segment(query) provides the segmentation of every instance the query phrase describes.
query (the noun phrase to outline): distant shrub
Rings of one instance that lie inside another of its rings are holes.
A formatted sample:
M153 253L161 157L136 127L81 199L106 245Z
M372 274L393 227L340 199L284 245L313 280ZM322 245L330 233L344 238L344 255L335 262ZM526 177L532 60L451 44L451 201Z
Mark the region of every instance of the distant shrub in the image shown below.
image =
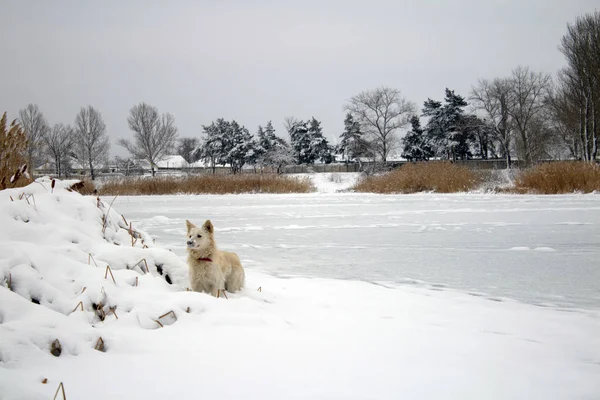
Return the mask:
M521 193L555 194L579 192L588 193L595 191L600 191L600 166L596 164L583 162L553 162L539 165L523 171L517 177L515 183L515 192Z
M98 189L101 195L153 195L176 194L230 194L253 193L307 193L315 190L309 179L301 179L272 174L263 175L253 174L239 174L235 175L191 175L184 177L125 178L106 182Z
M385 194L394 193L412 193L428 191L443 193L465 192L474 189L480 181L479 176L469 169L449 162L425 162L406 164L397 169L387 173L368 177L362 180L356 185L354 189L359 192L381 193Z
M0 190L7 188L25 186L31 182L27 168L25 156L25 151L27 144L27 140L24 130L14 120L9 127L6 113L5 112L0 120Z

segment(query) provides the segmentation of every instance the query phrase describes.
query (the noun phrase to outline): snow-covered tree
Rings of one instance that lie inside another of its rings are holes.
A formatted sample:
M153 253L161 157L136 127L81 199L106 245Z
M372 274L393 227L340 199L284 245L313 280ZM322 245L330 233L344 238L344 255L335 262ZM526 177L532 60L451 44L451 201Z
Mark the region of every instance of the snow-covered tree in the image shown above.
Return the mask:
M423 112L423 116L430 117L425 130L434 151L439 157L457 159L457 158L466 159L472 156L470 148L473 138L471 132L463 127L465 127L464 121L465 115L463 110L467 103L462 96L455 94L453 90L446 89L444 103L429 99L424 103Z
M200 145L195 152L198 158L203 160L211 166L213 174L216 172L216 166L220 164L225 164L226 152L225 153L226 145L226 137L230 129L229 123L223 119L221 117L207 126L203 126L204 134L205 134L201 141Z
M230 124L229 135L225 137L225 149L227 152L225 160L230 164L232 172L235 174L241 172L242 168L248 159L250 150L251 152L253 141L253 136L245 127L241 126L234 120Z
M292 148L298 164L312 164L317 160L328 163L332 161L331 148L327 140L323 135L320 122L313 117L309 122L298 121L291 127L290 134Z
M321 126L321 122L317 120L313 117L309 122L308 134L310 139L310 150L311 158L313 158L313 163L317 159L324 163L332 163L332 149L327 140L324 136L322 130Z
M412 129L405 136L402 141L404 146L402 156L403 157L410 161L428 161L434 154L428 138L421 126L419 117L415 115L416 116L411 117L410 121Z
M347 113L344 122L344 131L340 136L341 141L336 147L336 151L341 154L348 161L358 161L360 164L361 157L366 157L368 154L368 143L363 137L363 133L361 132L360 125L357 121L355 121L351 113Z
M271 121L269 121L264 129L260 126L257 135L257 150L260 154L258 162L264 167L276 168L277 173L281 173L284 166L294 162L294 158L287 142L276 135Z
M295 161L299 164L310 164L314 163L314 159L310 150L311 141L306 122L302 121L297 121L291 128L289 132L291 140L291 144L295 157Z

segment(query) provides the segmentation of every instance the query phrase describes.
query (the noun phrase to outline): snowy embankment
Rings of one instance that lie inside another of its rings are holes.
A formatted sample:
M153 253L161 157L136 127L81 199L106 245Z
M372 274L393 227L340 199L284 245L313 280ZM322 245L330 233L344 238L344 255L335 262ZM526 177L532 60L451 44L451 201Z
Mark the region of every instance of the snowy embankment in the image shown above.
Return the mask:
M449 290L438 291L415 287L388 287L361 282L326 279L278 278L248 269L246 289L225 299L186 291L187 268L181 257L156 245L148 235L131 225L108 204L65 190L71 182L58 182L53 192L47 179L24 188L0 191L0 394L3 399L50 399L61 381L69 399L192 398L213 396L217 398L378 398L593 399L600 391L600 321L596 312L565 312L509 301L495 302Z

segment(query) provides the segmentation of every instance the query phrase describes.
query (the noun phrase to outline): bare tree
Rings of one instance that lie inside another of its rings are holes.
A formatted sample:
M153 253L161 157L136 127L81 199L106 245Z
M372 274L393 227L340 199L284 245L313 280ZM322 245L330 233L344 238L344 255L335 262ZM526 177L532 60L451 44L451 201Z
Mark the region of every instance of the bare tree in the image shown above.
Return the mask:
M489 122L492 129L492 135L500 144L508 169L511 165L511 149L513 133L513 121L509 112L509 106L511 87L510 82L506 79L497 78L492 81L484 80L480 80L477 86L472 88L470 99L477 110L481 111L485 114L484 118Z
M572 103L572 107L578 109L579 131L583 159L589 161L595 160L598 152L598 126L600 122L600 10L577 18L576 22L567 26L567 33L563 36L559 49L565 56L569 66L562 71L561 82L565 92L570 95L564 99Z
M135 173L142 173L144 169L135 162L135 161L130 158L123 158L116 156L114 160L114 163L116 167L117 172L122 172L126 177Z
M67 176L69 167L70 156L75 140L75 135L74 130L71 126L60 124L55 124L45 137L45 143L47 151L53 162L56 174L59 178L62 176Z
M81 165L85 168L85 166L89 167L91 179L95 180L95 170L99 163L106 162L108 158L110 146L110 142L106 132L106 127L101 114L97 109L90 105L81 108L75 119L75 154Z
M519 142L517 148L521 150L521 156L527 165L530 165L534 158L532 142L540 140L535 135L544 131L539 128L540 118L544 114L544 109L547 105L545 101L551 87L552 79L549 74L532 72L528 67L519 67L512 71L512 75L509 80L511 88L510 95L509 107L508 111L513 120L517 136Z
M175 145L177 137L177 131L173 115L169 113L160 115L157 108L143 102L131 108L128 123L130 128L134 133L134 138L133 142L123 139L119 140L119 144L127 149L133 157L146 160L150 164L153 176L155 175L157 163L162 160Z
M415 113L415 105L401 96L401 92L399 90L386 87L382 87L376 89L362 92L351 98L344 108L351 113L355 120L360 123L362 131L372 138L372 142L375 147L375 151L381 160L385 163L390 152L398 142L396 135L397 130L407 126L410 116Z
M43 152L44 142L44 138L50 129L48 124L42 113L37 105L29 104L27 107L19 111L19 123L25 132L28 141L26 153L27 162L31 171L33 170L44 162Z
M290 136L293 129L298 123L303 122L297 118L292 116L289 116L284 118L284 127L288 133Z
M577 90L569 75L561 71L558 75L558 82L548 99L550 109L549 118L549 122L564 146L567 148L571 157L577 159L589 159L590 153L584 150L583 140L580 121L581 114L579 104L582 104L580 96L581 93Z
M198 139L194 138L181 138L178 145L177 149L177 153L183 157L188 164L191 164L198 160L196 152L199 143Z

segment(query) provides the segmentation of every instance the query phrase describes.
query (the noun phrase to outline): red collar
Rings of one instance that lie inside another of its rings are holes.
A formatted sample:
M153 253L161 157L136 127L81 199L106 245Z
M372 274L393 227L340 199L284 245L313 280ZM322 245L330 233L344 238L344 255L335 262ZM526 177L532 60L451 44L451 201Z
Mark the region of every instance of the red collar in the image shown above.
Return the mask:
M201 261L212 262L212 259L208 258L200 258L196 260Z

